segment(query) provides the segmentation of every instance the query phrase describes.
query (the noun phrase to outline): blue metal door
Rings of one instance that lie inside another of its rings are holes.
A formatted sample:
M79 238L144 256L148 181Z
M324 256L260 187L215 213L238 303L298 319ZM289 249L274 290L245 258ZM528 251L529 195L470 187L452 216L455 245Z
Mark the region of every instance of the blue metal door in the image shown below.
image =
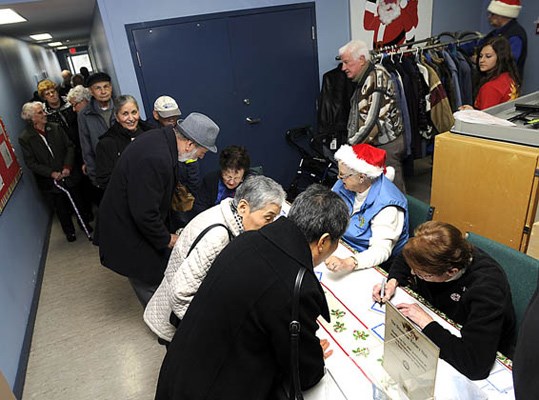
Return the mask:
M216 121L221 128L218 144L219 149L231 144L245 145L251 156L253 165L262 165L265 173L287 187L295 173L300 156L285 142L285 131L292 127L315 124L318 89L318 72L313 3L268 8L184 18L140 24L128 27L135 64L147 115L151 115L153 102L159 95L167 94L177 99L184 116L193 111L203 112ZM203 172L218 168L216 156L207 156L201 164Z

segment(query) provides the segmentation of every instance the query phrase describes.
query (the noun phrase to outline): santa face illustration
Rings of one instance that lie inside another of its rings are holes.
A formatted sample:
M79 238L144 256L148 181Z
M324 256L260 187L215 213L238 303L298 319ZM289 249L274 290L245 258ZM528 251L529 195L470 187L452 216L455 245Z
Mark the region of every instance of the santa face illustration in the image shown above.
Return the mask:
M414 39L415 31L418 24L418 14L417 10L418 4L418 0L367 0L365 3L365 9L363 21L364 30L373 31L373 48L378 48L390 45L399 45Z

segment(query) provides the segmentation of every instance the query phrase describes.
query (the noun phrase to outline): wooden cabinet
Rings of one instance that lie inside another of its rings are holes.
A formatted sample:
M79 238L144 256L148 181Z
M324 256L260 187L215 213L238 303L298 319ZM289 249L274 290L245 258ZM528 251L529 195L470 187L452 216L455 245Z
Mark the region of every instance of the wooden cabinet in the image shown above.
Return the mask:
M433 220L449 222L463 231L472 231L523 252L527 249L531 228L535 221L538 198L539 179L538 174L539 148L450 133L437 135L435 145L431 197L431 205L435 208Z

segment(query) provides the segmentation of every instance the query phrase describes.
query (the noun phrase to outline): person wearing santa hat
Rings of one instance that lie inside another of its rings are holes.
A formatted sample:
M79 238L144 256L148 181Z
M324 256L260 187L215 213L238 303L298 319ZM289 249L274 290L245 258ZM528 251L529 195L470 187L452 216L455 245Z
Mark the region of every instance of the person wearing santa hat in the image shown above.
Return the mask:
M477 43L465 44L460 48L470 55L492 37L501 36L506 37L509 41L511 48L511 52L517 65L521 81L523 77L524 67L527 55L527 37L525 29L520 25L516 19L518 17L522 7L520 0L492 0L487 8L488 12L488 19L490 24L494 29L490 32L481 40Z
M347 271L358 270L380 265L387 270L389 266L391 257L399 254L409 238L408 211L407 201L404 195L391 181L394 176L394 169L386 166L386 151L367 144L358 144L353 146L347 145L341 146L335 155L339 168L338 180L332 188L347 204L351 217L349 225L342 239L357 252L352 257L342 258L333 255L326 260L326 266L332 271Z

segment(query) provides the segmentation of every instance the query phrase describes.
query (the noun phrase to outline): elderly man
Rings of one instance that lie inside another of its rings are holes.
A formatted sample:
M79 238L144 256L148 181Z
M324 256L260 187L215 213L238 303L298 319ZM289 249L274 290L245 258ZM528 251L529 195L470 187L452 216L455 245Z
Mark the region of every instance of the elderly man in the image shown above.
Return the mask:
M271 389L290 376L290 355L291 351L289 325L291 321L294 286L299 269L305 272L299 292L299 347L297 357L301 389L306 389L316 384L324 374L324 356L329 356L327 341L320 341L316 335L318 327L316 319L321 315L329 321L329 312L323 290L312 268L334 252L348 223L348 212L345 204L337 195L321 185L312 185L296 198L287 217L282 217L257 231L245 232L225 247L213 263L181 322L164 359L159 378L155 400L192 399L273 399Z
M165 95L158 97L154 103L153 118L158 122L160 126L175 125L180 117L181 116L181 112L176 101L171 97Z
M60 86L59 91L60 95L64 97L67 95L69 91L72 87L71 81L72 77L72 73L68 70L62 70L61 75L63 80L61 85Z
M527 55L527 37L525 29L519 24L516 18L518 17L521 9L521 4L520 0L492 0L487 8L489 23L494 29L487 34L483 39L462 45L460 49L471 55L485 43L490 37L503 36L507 38L511 47L511 52L518 68L521 80L523 79L524 67Z
M179 236L170 233L166 223L170 209L172 196L178 177L178 162L184 162L189 159L202 159L207 151L218 152L215 143L220 128L208 117L199 113L192 113L184 120L176 125L147 131L141 135L127 147L115 167L99 208L98 225L98 238L101 264L120 274L128 277L141 304L145 306L162 280L170 252Z
M172 97L164 95L157 98L154 104L153 116L161 128L170 125L174 127L182 114L177 103ZM201 179L200 175L199 164L196 159L192 159L178 163L179 172L178 179L180 183L186 186L190 193L196 195L201 184ZM186 226L189 221L193 216L193 211L173 211L171 213L171 219L170 223L173 230Z
M113 108L111 77L107 74L100 71L89 76L85 83L93 97L87 105L78 115L79 134L83 157L85 165L84 170L92 182L94 186L98 187L95 177L95 150L100 137L108 130L115 120L115 114Z
M348 142L352 145L363 143L370 144L385 150L387 154L387 164L395 169L394 183L404 194L405 188L402 172L402 160L405 154L405 146L401 113L395 98L395 87L388 73L383 66L371 63L369 51L364 41L354 40L339 49L339 53L342 63L342 69L349 78L357 84L351 99L351 108L348 123Z

